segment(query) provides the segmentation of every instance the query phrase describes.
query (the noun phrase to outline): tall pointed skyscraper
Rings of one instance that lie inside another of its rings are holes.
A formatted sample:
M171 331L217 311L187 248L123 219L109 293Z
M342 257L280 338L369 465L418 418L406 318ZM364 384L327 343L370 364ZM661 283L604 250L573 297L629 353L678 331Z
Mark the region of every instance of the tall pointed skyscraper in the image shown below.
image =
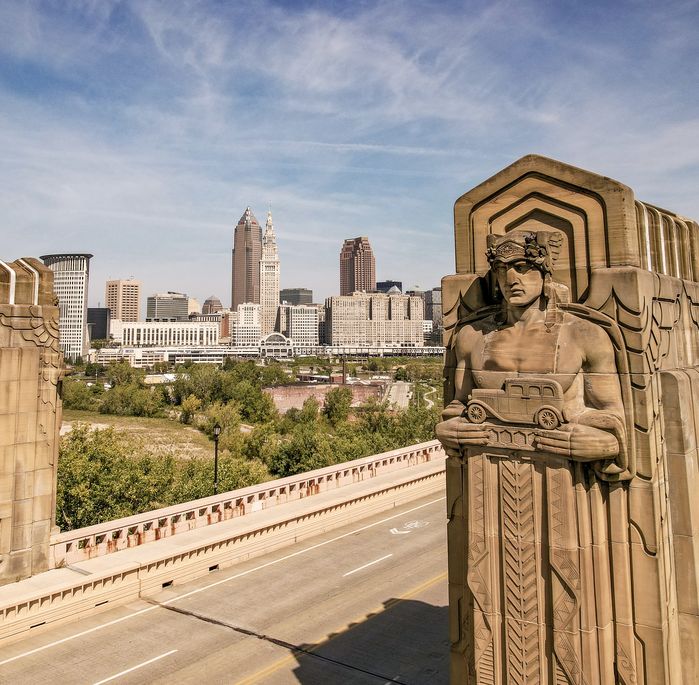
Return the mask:
M262 233L260 225L248 206L235 228L232 255L232 309L236 310L238 305L244 303L260 303L260 263L262 247Z
M275 234L271 211L269 210L262 242L262 255L260 263L260 303L262 307L262 335L265 336L274 331L279 303L280 264L279 260Z

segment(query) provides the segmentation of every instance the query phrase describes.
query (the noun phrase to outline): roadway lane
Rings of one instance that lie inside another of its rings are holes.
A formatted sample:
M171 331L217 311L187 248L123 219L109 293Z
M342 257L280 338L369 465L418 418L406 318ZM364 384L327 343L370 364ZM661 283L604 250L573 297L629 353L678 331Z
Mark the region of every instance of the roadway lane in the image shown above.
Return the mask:
M325 685L335 683L447 683L447 597L444 499L432 496L222 571L217 571L190 583L166 589L149 600L135 602L71 624L54 628L0 649L0 683L56 682L83 685L102 683L240 683Z

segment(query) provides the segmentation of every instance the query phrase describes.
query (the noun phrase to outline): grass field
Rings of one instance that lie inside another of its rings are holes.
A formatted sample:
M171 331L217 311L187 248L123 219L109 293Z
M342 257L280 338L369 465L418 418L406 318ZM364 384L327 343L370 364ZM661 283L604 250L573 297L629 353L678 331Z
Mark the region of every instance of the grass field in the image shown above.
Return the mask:
M171 453L178 458L205 457L213 458L213 444L206 436L196 429L166 418L146 418L106 415L95 412L75 410L63 410L62 434L69 431L73 423L78 422L86 423L96 428L112 427L120 433L141 439L155 453Z

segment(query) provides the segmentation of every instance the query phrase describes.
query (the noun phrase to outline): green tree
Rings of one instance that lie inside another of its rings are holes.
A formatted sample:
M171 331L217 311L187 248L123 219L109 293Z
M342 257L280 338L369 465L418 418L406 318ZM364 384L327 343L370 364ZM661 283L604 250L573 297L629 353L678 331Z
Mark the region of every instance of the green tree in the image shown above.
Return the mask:
M348 419L353 398L352 391L346 387L338 387L332 389L326 394L323 413L334 427Z
M185 424L191 424L196 413L201 407L202 402L196 395L192 394L183 399L181 406L180 421Z
M141 369L135 369L125 360L111 363L106 370L106 375L109 382L112 386L140 383L145 375Z
M63 382L63 389L62 393L63 405L65 409L88 410L94 410L97 406L98 401L95 395L89 387L82 381L72 378L66 378Z

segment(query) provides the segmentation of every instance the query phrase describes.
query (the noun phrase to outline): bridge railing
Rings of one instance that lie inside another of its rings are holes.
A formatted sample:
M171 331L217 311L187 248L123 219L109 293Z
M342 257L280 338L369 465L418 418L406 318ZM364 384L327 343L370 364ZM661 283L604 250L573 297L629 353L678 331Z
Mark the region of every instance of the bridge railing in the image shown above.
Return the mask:
M366 480L396 470L404 469L444 455L439 441L430 441L391 451L224 493L83 528L57 534L51 538L50 563L53 569L164 538L295 500L312 496L330 490Z

